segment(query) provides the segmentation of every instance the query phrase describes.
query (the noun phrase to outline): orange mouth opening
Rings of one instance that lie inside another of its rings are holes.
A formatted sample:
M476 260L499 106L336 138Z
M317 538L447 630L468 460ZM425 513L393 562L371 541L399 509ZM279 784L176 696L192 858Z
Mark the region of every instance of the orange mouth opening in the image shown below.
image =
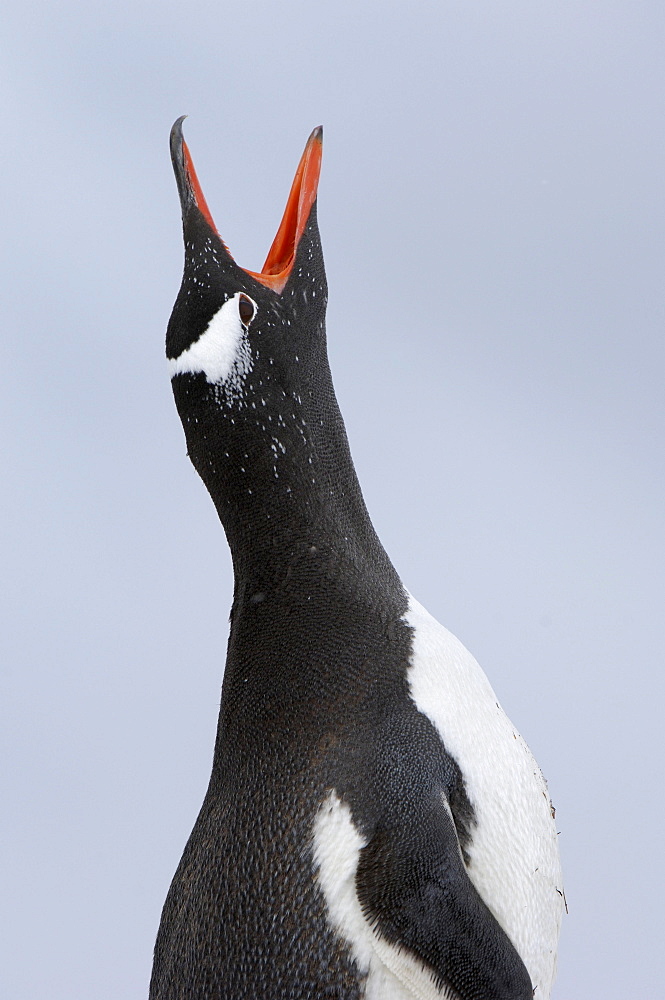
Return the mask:
M312 132L298 165L281 222L262 269L260 273L244 270L262 284L278 293L282 292L290 276L299 242L308 220L313 203L316 199L322 159L322 128L318 127ZM217 232L213 219L201 189L187 145L183 140L183 153L188 180L198 208L212 229Z

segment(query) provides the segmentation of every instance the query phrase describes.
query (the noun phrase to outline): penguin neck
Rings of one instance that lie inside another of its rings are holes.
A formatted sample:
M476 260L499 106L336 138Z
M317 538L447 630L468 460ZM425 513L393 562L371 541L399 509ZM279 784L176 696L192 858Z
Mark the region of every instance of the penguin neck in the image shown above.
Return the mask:
M309 428L315 446L313 460L288 464L289 450L276 463L278 477L254 474L251 487L241 481L249 474L235 470L224 484L208 484L229 540L234 570L234 595L212 781L213 791L227 772L225 764L230 746L253 761L259 748L263 760L283 761L298 757L331 723L331 712L341 710L330 706L328 673L320 664L335 662L336 684L362 704L365 697L365 677L355 664L336 660L341 635L350 627L368 645L405 611L402 585L371 524L354 469L341 420L319 426L322 442L317 442L315 428ZM348 705L337 722L346 725Z
M371 523L351 458L344 426L331 385L323 400L309 410L305 399L292 412L283 407L262 414L258 428L255 410L251 406L238 410L221 410L184 421L189 455L212 497L226 533L233 561L237 594L265 594L291 580L295 586L301 575L310 588L320 579L343 576L394 575L394 571Z
M360 643L379 642L405 612L404 589L370 522L352 461L344 428L330 380L324 379L308 393L289 392L292 407L270 405L258 425L252 402L239 409L214 409L205 399L195 410L186 402L187 381L175 386L191 459L212 496L226 533L234 566L234 596L211 791L212 796L227 772L224 764L230 747L243 747L252 761L258 745L264 754L294 753L306 744L301 728L306 725L313 740L330 724L329 674L317 662L334 663L339 684L362 704L365 696L364 673L338 655L340 638L350 627Z
M332 454L322 454L317 448L300 463L289 461L289 446L285 455L278 448L270 456L272 465L251 476L246 465L237 468L221 491L215 490L213 498L225 529L232 557L237 590L244 587L261 592L282 585L289 579L296 583L301 574L307 577L309 587L315 583L313 575L328 579L344 571L344 567L362 567L365 573L374 565L383 565L389 561L371 523L342 428L342 435L335 443L326 435L325 446Z

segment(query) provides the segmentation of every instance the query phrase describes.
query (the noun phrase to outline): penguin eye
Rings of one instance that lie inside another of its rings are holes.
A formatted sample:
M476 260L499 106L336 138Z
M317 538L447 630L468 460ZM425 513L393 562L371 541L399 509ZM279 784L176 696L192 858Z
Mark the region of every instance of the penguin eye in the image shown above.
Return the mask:
M239 303L238 308L241 321L246 327L250 324L255 314L255 310L254 305L250 299L242 293L239 298Z

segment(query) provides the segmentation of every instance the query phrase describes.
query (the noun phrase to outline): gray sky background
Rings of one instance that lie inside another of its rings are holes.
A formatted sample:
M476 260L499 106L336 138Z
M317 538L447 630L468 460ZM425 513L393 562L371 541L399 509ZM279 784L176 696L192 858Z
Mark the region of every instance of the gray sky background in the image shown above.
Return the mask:
M0 994L12 1000L120 1000L145 997L161 905L209 780L232 587L230 560L212 505L187 459L163 359L163 337L183 266L179 206L168 154L168 129L179 114L216 223L241 265L258 270L276 229L300 153L311 128L323 122L325 135L319 214L330 287L328 334L333 374L366 500L380 535L409 589L473 651L544 769L557 810L570 913L564 923L555 1000L656 997L665 978L663 939L663 397L663 137L665 10L662 1L520 0L513 2L195 2L25 3L3 15L2 416L2 779L3 869Z

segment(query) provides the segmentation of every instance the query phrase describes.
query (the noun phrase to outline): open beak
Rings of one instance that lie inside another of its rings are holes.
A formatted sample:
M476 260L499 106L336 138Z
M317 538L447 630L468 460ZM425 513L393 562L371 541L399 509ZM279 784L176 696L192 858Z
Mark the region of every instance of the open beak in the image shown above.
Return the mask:
M244 270L262 284L278 293L282 292L290 276L299 242L309 219L312 207L316 199L322 159L322 127L318 126L310 135L296 171L282 219L262 269L260 273ZM213 231L219 235L199 183L190 153L182 135L183 116L177 120L171 131L171 154L182 206L183 218L190 208L195 206Z

